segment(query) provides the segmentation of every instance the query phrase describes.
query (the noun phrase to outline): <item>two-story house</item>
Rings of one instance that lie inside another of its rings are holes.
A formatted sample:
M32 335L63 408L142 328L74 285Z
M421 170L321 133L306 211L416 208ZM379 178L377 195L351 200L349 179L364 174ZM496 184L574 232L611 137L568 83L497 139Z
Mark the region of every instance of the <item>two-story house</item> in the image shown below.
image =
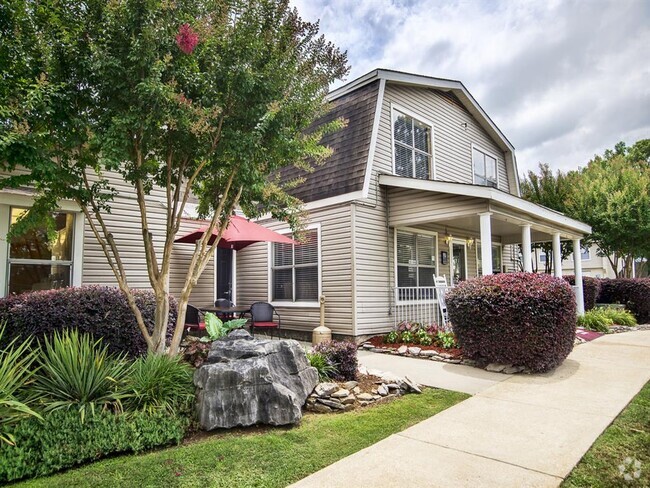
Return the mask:
M306 182L294 191L309 212L309 239L304 245L256 244L236 253L236 297L237 302L269 301L280 311L283 328L309 333L319 323L319 297L324 294L326 324L336 334L355 337L385 332L400 320L439 321L434 276L444 276L449 286L471 277L505 271L503 246L523 242L525 271L532 271L531 241L552 241L558 254L561 240L572 240L578 256L576 274L580 272L580 239L590 232L590 226L520 198L515 149L461 82L386 70L375 70L333 91L328 97L334 108L328 116L347 118L348 126L323 141L335 151L328 161L309 175L299 170L286 170L285 178L304 177ZM284 224L268 219L260 222L281 233L290 232ZM583 310L581 286L576 289L579 311Z

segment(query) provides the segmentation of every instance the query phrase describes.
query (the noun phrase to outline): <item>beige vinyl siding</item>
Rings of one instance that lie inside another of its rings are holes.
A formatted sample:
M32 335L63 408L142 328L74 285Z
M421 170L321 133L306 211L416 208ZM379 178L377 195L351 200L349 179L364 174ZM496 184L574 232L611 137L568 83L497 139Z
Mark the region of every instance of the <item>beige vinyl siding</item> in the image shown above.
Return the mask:
M473 171L471 149L473 144L497 157L498 184L500 189L508 192L508 184L504 153L466 109L460 105L452 96L443 92L427 88L387 84L385 90L375 156L374 170L393 174L391 103L396 110L401 107L416 115L420 115L424 121L433 122L435 175L437 180L473 184Z
M325 324L336 334L353 335L352 288L351 268L352 264L350 215L350 204L345 204L312 211L309 215L309 224L320 224L320 234L322 294L326 296L325 313ZM250 304L256 301L269 301L268 287L269 254L270 244L258 243L248 247L237 253L237 304ZM275 305L281 316L282 328L309 332L319 325L321 310L317 307L293 304L289 306ZM271 229L282 232L287 231L287 225L281 222L270 220L258 222Z
M427 222L445 220L468 215L476 215L481 212L489 211L489 207L486 201L478 198L422 191L395 188L389 190L390 206L389 223L394 226L414 225Z
M133 288L150 288L142 235L140 214L134 188L123 181L119 174L108 174L111 184L119 191L114 200L110 202L111 212L102 214L107 226L112 233L126 269L129 285ZM100 246L95 237L87 221L84 227L83 275L82 280L83 285L93 284L115 286L117 282ZM154 244L161 260L166 226L166 197L163 188L154 188L147 199L147 213L149 226L154 238ZM170 294L179 297L194 246L186 244L175 244L172 259L170 278ZM213 260L211 260L201 277L190 298L190 303L198 305L208 305L214 301L214 277ZM182 222L179 236L201 226L201 222L187 219Z
M390 314L392 302L393 265L391 260L393 243L392 235L387 226L386 209L383 189L376 206L356 205L355 225L356 261L357 335L365 335L378 333L390 329L394 323Z

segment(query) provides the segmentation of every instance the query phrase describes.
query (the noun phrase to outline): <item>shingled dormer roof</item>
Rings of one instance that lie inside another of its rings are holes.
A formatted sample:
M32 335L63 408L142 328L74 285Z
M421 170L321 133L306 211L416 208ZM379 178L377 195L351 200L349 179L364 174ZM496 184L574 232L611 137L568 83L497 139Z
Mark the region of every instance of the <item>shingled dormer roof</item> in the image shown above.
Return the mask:
M333 149L334 153L321 165L317 166L312 173L293 167L284 168L281 173L282 180L287 181L299 177L305 178L305 182L289 192L306 203L362 190L363 186L373 128L373 124L379 93L379 81L376 80L331 102L333 109L316 124L326 123L340 117L347 120L347 127L323 137L322 144Z

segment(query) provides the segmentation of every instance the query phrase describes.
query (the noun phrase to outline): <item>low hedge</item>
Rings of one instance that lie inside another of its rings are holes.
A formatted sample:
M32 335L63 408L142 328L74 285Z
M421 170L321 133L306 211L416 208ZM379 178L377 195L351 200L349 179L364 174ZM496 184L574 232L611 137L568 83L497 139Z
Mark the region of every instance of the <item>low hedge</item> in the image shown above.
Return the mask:
M30 419L19 422L13 429L16 445L0 444L0 483L31 477L44 476L69 467L99 459L115 453L138 452L160 446L180 443L187 431L189 420L183 417L171 415L167 412L151 413L139 412L117 415L107 411L99 411L81 422L79 413L75 410L63 410L47 414L42 422L36 419Z
M640 324L650 323L650 278L639 278L635 279L625 278L617 278L613 279L600 279L600 292L597 301L599 303L612 304L617 303L624 304L629 311L633 314Z
M600 279L584 276L582 277L583 287L584 307L586 311L593 309L596 305L600 290ZM567 275L562 277L571 285L575 285L575 275Z
M97 286L84 286L52 290L31 292L18 295L11 295L0 299L0 323L6 321L7 325L0 347L5 346L15 337L35 337L40 339L44 334L49 335L54 331L69 327L75 327L81 332L91 333L97 338L102 337L112 353L126 352L132 358L146 353L147 349L146 343L139 329L134 315L121 291L115 287ZM149 331L153 330L155 307L155 297L152 291L145 290L132 290ZM169 320L168 338L171 338L177 315L177 302L172 298Z
M475 360L524 366L536 372L548 371L556 367L566 358L573 348L576 322L576 301L572 290L567 281L547 275L527 273L511 273L487 276L466 281L449 291L446 297L450 320L460 346L465 356Z

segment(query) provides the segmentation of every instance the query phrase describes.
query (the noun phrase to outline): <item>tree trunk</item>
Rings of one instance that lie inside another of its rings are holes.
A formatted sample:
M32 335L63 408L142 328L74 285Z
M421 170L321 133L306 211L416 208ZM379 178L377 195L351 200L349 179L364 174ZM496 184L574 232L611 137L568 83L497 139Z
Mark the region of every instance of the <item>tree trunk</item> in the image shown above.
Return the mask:
M154 317L154 329L152 335L152 345L150 351L157 354L164 354L167 349L167 332L169 321L170 303L169 294L167 289L164 289L159 292L156 292L156 307Z

